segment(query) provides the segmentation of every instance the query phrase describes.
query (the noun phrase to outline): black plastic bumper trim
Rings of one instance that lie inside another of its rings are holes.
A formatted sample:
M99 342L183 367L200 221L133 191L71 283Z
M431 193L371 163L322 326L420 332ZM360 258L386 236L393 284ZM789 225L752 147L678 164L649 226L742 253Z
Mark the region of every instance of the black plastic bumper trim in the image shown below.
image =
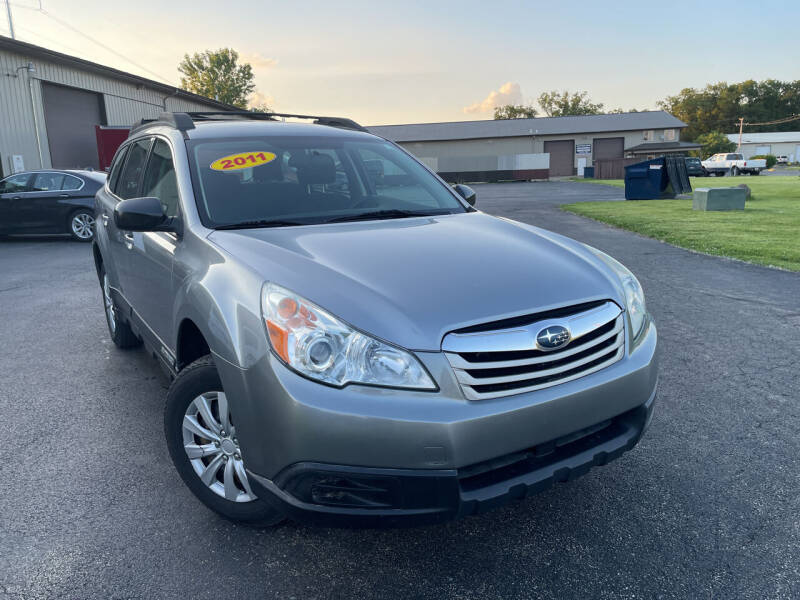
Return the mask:
M527 451L488 461L499 465L494 470L475 465L461 469L445 469L437 470L370 468L305 462L292 465L278 474L273 481L248 471L251 485L258 496L292 519L328 526L367 527L391 527L414 526L444 522L451 519L488 511L511 501L541 492L558 482L573 480L586 473L593 467L607 464L635 446L649 425L656 396L656 388L646 403L611 420L609 425L589 429L591 433L560 445L557 440L553 451L540 456L535 452ZM383 478L399 482L402 492L397 495L395 508L375 507L331 506L304 501L291 494L292 482L302 477L322 475L359 478L379 482Z

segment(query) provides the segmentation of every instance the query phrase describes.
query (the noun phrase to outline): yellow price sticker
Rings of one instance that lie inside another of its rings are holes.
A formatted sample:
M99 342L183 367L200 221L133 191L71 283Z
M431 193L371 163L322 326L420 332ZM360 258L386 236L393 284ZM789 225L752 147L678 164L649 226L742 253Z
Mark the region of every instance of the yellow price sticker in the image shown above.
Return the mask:
M276 159L276 154L269 152L244 152L223 157L218 159L211 163L210 168L217 171L228 171L241 169L266 164Z

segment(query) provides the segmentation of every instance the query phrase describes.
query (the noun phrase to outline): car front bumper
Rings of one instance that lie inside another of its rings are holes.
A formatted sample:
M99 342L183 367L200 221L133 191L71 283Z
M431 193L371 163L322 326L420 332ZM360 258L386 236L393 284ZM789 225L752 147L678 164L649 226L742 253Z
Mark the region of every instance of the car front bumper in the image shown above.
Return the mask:
M636 444L651 420L657 385L657 331L651 322L641 340L619 362L586 377L530 393L478 401L465 400L446 358L440 353L417 353L440 386L436 393L354 386L336 389L300 377L271 355L250 369L241 369L220 359L216 361L232 410L249 478L256 494L292 518L331 525L392 526L437 522L479 512L542 490L559 481L570 480L621 455Z

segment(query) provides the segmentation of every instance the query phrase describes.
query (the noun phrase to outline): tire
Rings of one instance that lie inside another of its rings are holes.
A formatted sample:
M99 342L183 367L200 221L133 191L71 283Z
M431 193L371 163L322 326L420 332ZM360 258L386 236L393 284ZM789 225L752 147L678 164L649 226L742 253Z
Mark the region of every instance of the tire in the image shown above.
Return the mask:
M174 466L186 485L203 504L228 520L255 527L270 527L283 521L283 515L265 501L256 497L249 485L235 435L235 424L230 414L219 376L211 356L207 354L180 371L170 386L164 414L164 425L167 444ZM230 416L222 419L223 411Z
M758 176L760 175L760 171L756 170L749 173L753 176Z
M74 240L81 242L89 242L93 241L95 232L94 225L94 212L90 209L83 208L72 212L69 217L67 223L68 231Z
M101 264L99 274L102 298L103 298L105 315L110 337L115 345L121 349L129 349L137 347L141 345L141 341L133 332L128 322L121 319L121 316L111 293L108 280L104 266Z

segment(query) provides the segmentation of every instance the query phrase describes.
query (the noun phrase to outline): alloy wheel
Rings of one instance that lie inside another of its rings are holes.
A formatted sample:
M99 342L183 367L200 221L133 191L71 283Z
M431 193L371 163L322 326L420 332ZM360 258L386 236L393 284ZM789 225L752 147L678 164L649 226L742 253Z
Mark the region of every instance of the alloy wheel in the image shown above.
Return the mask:
M248 481L236 433L235 427L232 422L227 399L224 393L215 391L202 394L194 399L186 409L182 425L184 449L193 469L200 479L212 492L232 502L249 502L256 499Z
M89 213L78 213L71 219L71 228L74 235L81 240L87 240L92 238L94 234L93 229L95 220Z

